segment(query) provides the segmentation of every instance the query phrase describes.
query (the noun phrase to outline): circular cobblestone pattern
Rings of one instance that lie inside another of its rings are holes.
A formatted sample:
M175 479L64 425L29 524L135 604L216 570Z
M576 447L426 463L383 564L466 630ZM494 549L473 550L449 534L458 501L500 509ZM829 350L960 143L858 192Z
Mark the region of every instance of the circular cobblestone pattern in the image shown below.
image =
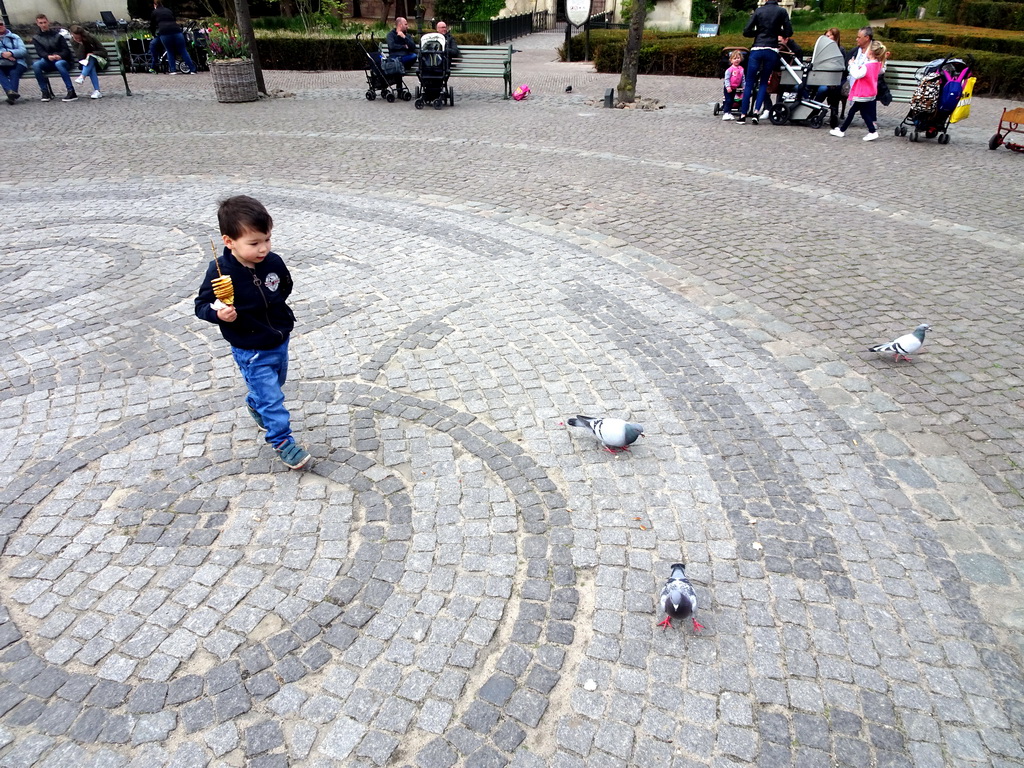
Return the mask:
M0 766L601 766L1023 765L1024 693L1011 594L1020 586L1018 505L952 446L972 430L923 427L914 410L955 371L938 361L952 343L900 367L842 346L849 337L907 331L905 287L878 301L876 320L858 304L886 259L939 238L1019 272L1020 235L982 210L976 229L951 232L922 223L940 207L910 200L897 218L864 195L830 198L786 175L756 176L752 140L742 139L735 163L704 167L699 154L743 130L670 109L654 115L591 114L584 103L541 93L530 115L472 90L455 108L427 114L358 99L360 84L352 74L336 91L239 107L231 126L199 86L81 105L85 123L50 140L0 139L21 183L0 192L6 214L0 417L0 546ZM296 325L286 396L297 437L316 459L309 472L288 472L246 415L240 378L215 328L194 318L192 299L208 257L217 201L240 191L261 198L275 218L274 245L296 277ZM687 562L704 630L657 628L656 594L673 561ZM621 415L646 426L630 454L612 455L564 419L577 413ZM815 132L765 134L813 139L809 162L825 162L836 149ZM12 112L39 126L54 104L27 104ZM764 197L747 233L739 216L755 190ZM934 339L955 337L954 320L931 315ZM638 146L598 147L596 130L628 144L635 129ZM885 144L841 148L858 162ZM669 159L655 137L671 127Z

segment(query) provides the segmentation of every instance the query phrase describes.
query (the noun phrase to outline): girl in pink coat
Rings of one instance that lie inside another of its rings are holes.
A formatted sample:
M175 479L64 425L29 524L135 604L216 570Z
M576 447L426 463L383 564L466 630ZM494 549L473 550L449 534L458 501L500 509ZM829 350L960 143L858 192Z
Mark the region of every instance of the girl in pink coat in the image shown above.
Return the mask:
M872 141L879 138L876 128L876 102L879 76L882 70L886 49L879 41L872 41L867 51L867 61L859 64L856 59L850 63L850 72L851 86L849 96L850 107L847 112L846 118L841 126L830 131L832 136L843 137L857 112L861 113L869 132L863 137L863 141Z

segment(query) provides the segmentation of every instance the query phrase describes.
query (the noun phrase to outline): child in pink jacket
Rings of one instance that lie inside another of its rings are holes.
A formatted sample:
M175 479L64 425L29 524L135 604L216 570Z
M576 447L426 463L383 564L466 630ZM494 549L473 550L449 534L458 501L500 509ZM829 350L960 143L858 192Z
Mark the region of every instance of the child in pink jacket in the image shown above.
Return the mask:
M731 66L726 70L724 78L724 91L723 120L734 120L732 109L734 100L743 94L745 73L743 66L743 51L736 50L731 53L729 58Z
M850 104L845 120L841 126L830 131L832 136L843 137L857 112L861 113L869 132L863 137L863 141L872 141L879 138L876 128L876 102L879 77L881 73L886 50L883 44L873 40L867 50L867 59L865 63L859 63L855 59L850 65L851 86L848 100Z

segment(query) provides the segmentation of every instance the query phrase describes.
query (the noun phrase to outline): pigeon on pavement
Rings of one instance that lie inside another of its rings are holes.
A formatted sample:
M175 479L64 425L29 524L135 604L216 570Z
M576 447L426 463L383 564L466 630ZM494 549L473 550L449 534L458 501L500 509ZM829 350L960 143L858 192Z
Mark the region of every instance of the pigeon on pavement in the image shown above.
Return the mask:
M634 443L643 433L643 428L640 424L628 422L615 418L598 418L578 415L574 418L569 418L566 423L571 426L585 427L591 430L604 445L609 452L616 453L622 451L628 451L628 446Z
M672 618L681 619L690 618L695 632L705 627L696 621L697 600L696 594L685 573L685 564L676 563L671 565L671 574L660 594L660 604L666 615L665 619L658 625L666 629L672 626Z
M573 89L573 87L571 84L567 86L565 90L566 93L571 93Z
M923 346L926 331L930 330L930 325L921 323L912 333L906 334L890 342L871 347L868 351L884 354L895 354L894 362L898 362L902 356L905 361L911 362L909 355L916 352Z

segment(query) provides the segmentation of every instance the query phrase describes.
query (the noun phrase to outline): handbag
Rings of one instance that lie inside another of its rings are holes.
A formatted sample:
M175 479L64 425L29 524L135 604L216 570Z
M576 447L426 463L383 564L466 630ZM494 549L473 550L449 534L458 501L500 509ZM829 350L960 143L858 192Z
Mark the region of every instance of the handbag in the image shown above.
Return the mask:
M883 106L887 106L891 104L893 99L891 92L883 76L880 75L877 84L877 99Z
M405 70L400 58L389 58L382 61L381 67L384 74L387 75L405 75Z

